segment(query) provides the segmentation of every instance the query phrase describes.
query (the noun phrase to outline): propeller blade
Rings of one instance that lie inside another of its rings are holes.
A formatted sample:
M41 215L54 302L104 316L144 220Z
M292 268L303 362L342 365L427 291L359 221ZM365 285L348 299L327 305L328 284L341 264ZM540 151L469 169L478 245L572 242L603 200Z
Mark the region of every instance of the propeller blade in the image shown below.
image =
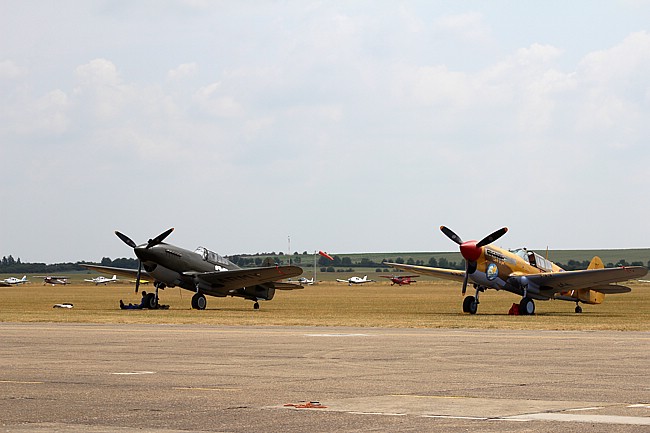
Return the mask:
M115 234L125 243L132 248L135 248L136 246L135 242L132 240L127 236L123 234L118 231L115 231Z
M463 243L462 239L450 229L444 226L440 226L440 230L449 238L454 242L460 245Z
M173 232L174 228L171 228L166 231L162 233L155 238L149 240L146 248L150 248L161 243L168 236Z
M469 275L467 261L466 263L466 267L465 272L462 289L462 296L465 296L468 282L468 279Z
M139 259L138 261L139 265L136 278L135 293L138 293L140 283L141 271L142 267L142 263Z
M494 242L504 235L508 231L508 227L503 227L484 238L479 242L475 245L478 247L482 247L489 244Z

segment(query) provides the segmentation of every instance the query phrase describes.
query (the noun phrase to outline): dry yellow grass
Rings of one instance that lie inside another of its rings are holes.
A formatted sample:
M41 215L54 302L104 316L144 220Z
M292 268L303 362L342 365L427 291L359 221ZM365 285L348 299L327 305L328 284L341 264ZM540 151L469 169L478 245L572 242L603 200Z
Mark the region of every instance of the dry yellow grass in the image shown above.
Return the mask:
M9 322L145 323L232 325L404 327L419 328L469 328L567 330L650 330L650 284L632 283L633 293L607 296L605 303L598 305L583 305L584 314L574 314L574 304L561 301L536 301L537 314L533 316L508 316L507 312L513 302L518 302L520 298L510 293L490 291L482 294L478 315L472 316L461 313L460 285L441 281L421 281L414 285L401 287L380 283L351 287L345 284L325 283L294 291L278 291L273 301L261 303L261 310L253 311L252 302L236 298L208 298L208 309L202 311L190 310L191 293L177 288L161 291L162 303L170 305L170 310L119 310L118 300L138 303L140 298L129 285L97 286L84 284L50 287L36 283L18 287L0 288L0 321ZM74 309L55 309L52 305L65 302L74 303Z

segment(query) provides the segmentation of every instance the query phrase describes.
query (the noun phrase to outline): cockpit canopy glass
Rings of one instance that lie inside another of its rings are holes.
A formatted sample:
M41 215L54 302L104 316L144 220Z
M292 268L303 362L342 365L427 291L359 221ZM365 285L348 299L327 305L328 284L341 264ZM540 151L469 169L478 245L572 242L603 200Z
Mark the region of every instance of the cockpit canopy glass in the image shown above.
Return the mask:
M531 265L541 270L549 272L553 271L552 263L548 260L536 253L525 248L521 248L513 250L510 251L523 259Z
M228 259L218 254L203 247L198 247L194 252L202 256L204 260L215 265L230 266L234 265Z

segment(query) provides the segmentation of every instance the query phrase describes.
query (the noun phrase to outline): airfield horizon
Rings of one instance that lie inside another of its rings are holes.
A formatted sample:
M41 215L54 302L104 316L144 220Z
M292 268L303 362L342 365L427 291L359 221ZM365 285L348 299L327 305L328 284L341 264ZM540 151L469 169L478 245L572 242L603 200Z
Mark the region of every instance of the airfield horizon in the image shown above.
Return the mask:
M561 301L538 301L535 316L508 316L511 304L519 302L519 297L507 292L488 291L481 296L481 309L477 315L462 314L460 284L436 280L423 280L409 286L391 286L389 282L377 282L358 287L340 283L324 282L293 291L277 291L274 300L261 303L261 309L255 312L250 301L237 298L222 298L208 297L207 310L199 311L190 309L191 292L177 288L168 288L160 292L161 303L169 306L169 310L120 310L119 305L120 298L126 303L139 303L141 294L135 294L132 284L95 285L72 280L73 284L65 286L44 286L39 282L13 287L0 288L0 322L130 323L139 324L190 324L262 326L335 326L409 328L447 328L545 330L586 330L650 331L650 283L636 281L624 283L632 287L632 293L607 296L602 305L583 305L583 314L574 314L574 303ZM53 308L54 304L73 303L73 309ZM142 285L141 290L149 292L154 287ZM75 277L83 279L85 273Z

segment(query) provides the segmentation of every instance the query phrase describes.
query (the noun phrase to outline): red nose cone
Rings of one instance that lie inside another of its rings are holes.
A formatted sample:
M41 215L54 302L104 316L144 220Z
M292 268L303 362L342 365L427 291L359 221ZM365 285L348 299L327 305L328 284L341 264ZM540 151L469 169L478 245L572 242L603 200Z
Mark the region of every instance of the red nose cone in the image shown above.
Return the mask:
M472 239L471 241L467 241L461 244L460 247L461 254L465 259L466 261L471 262L475 262L481 257L482 247L476 247L477 241Z

